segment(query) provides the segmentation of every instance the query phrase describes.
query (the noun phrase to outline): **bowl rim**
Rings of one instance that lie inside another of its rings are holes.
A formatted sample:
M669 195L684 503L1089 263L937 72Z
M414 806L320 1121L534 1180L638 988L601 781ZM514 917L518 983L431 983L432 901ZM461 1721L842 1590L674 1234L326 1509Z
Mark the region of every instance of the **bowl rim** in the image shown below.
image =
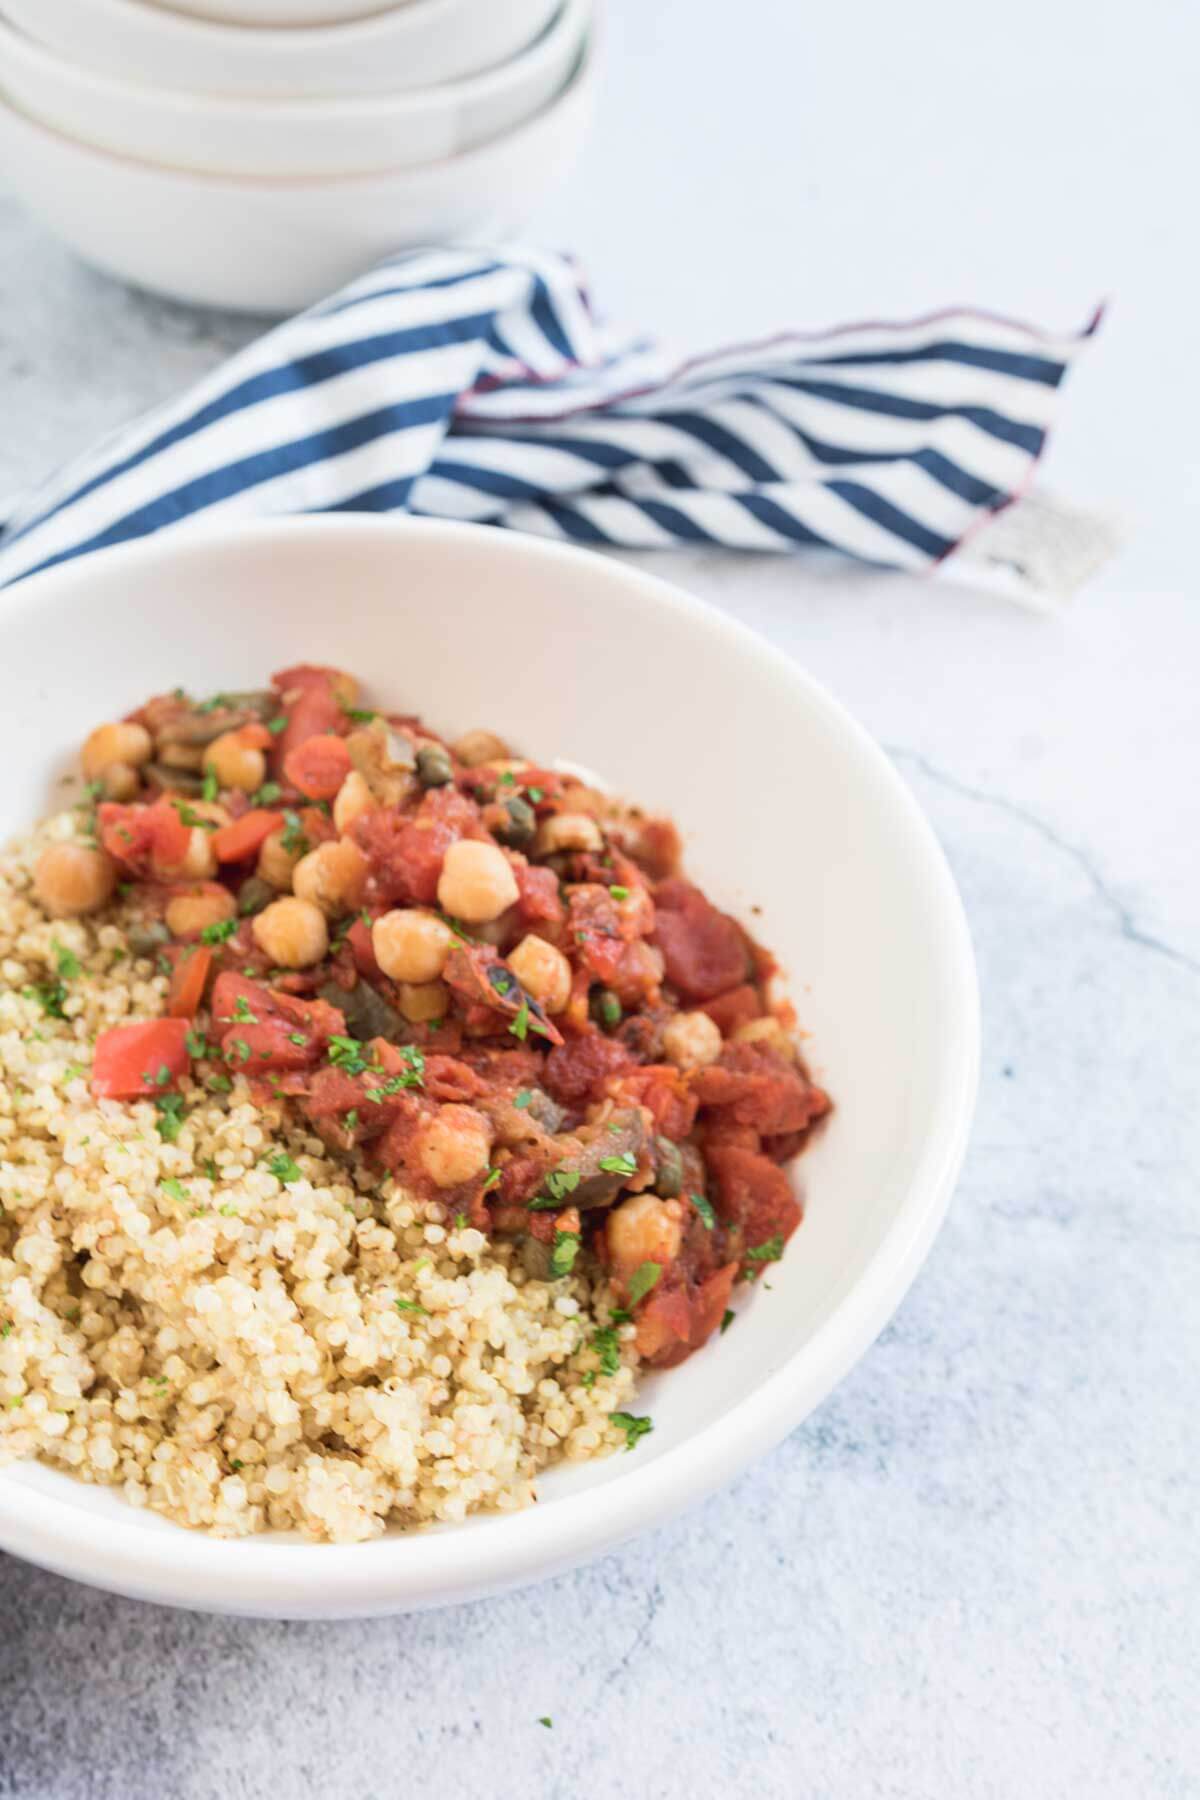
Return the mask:
M112 106L131 107L146 117L164 121L181 116L194 126L246 124L318 129L345 123L394 125L452 114L492 100L551 69L574 48L582 55L592 27L593 0L562 0L546 27L528 46L494 67L424 88L343 96L282 96L224 95L155 87L90 68L41 43L0 15L0 58L6 52L64 87L87 92ZM440 4L442 0L413 0L414 5ZM568 62L568 83L576 65ZM530 121L521 119L509 131Z
M264 176L214 173L111 151L72 135L31 116L0 90L0 119L35 138L40 137L78 157L135 178L178 189L194 187L229 195L252 194L263 198L336 190L432 178L444 173L470 176L479 166L550 125L571 106L582 102L599 78L603 0L586 0L593 10L578 56L559 91L541 109L482 143L441 158L334 175Z
M364 48L371 37L413 34L442 15L452 18L467 0L405 0L405 4L354 19L313 26L241 26L155 5L154 0L86 0L90 8L131 23L141 31L150 25L166 34L179 32L181 50L184 38L208 40L207 48L234 51L239 48L278 54L281 32L286 36L288 52L298 48L300 54L346 48L352 38L362 39ZM153 15L151 22L141 17L148 9Z
M817 1330L758 1386L711 1423L646 1464L632 1463L599 1488L557 1497L551 1504L439 1531L385 1536L357 1546L214 1539L185 1529L147 1530L138 1515L109 1520L0 1475L0 1547L57 1572L134 1597L208 1611L275 1617L346 1617L403 1612L474 1598L564 1571L695 1504L782 1440L828 1393L866 1350L901 1302L940 1228L965 1152L974 1108L980 1060L980 1010L976 968L963 904L941 846L907 784L863 726L814 678L745 625L637 565L611 562L612 578L640 593L648 606L675 615L729 653L790 686L819 716L863 774L887 794L918 858L923 884L938 915L946 998L940 1082L916 1169L896 1212L856 1283ZM489 534L495 555L549 562L567 574L593 553L577 546L474 524L400 517L320 514L199 527L101 550L0 591L0 622L71 591L100 566L109 574L126 566L203 559L212 545L264 545L303 535L334 544L372 535L383 545L400 534L436 547Z

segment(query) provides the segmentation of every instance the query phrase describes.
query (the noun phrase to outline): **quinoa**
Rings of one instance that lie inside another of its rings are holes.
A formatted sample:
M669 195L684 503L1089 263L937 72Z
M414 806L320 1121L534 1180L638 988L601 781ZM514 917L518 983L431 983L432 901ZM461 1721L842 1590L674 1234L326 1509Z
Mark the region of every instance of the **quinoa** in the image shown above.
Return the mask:
M609 1322L614 1298L606 1278L586 1256L564 1280L534 1279L517 1244L490 1239L353 1156L334 1156L282 1102L257 1104L240 1077L225 1094L182 1083L179 1128L151 1101L94 1100L88 1077L96 1034L112 1025L162 1014L168 983L153 961L133 954L123 900L85 919L50 920L31 892L32 862L46 843L80 836L80 815L65 811L0 855L0 1465L32 1456L185 1525L228 1537L279 1529L343 1543L531 1504L538 1471L559 1459L584 1460L625 1447L625 1432L608 1419L630 1401L636 1378L635 1326ZM592 1339L601 1328L620 1354L599 1356Z

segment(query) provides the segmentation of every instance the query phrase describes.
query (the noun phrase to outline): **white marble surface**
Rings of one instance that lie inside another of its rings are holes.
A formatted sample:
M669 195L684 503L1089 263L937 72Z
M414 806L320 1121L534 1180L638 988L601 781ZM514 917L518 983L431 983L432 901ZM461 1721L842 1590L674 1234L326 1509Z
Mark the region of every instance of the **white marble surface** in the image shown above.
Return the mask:
M897 1320L830 1401L769 1460L689 1516L585 1571L498 1601L414 1619L330 1626L241 1623L167 1613L89 1593L0 1557L0 1794L28 1800L388 1800L430 1783L457 1800L592 1796L1155 1800L1200 1794L1196 1373L1200 1359L1198 755L1200 464L1195 448L1195 224L1181 179L1196 163L1194 17L1183 4L1011 4L987 12L934 0L823 17L770 0L614 0L611 77L594 148L540 231L583 254L600 298L689 342L970 299L1066 326L1111 292L1110 322L1073 381L1045 476L1071 497L1120 510L1128 548L1065 616L1041 620L962 590L791 563L680 555L654 565L752 623L831 686L890 748L945 841L974 925L985 1003L984 1077L974 1143L947 1227ZM0 199L0 493L197 373L255 328L135 296L79 268Z

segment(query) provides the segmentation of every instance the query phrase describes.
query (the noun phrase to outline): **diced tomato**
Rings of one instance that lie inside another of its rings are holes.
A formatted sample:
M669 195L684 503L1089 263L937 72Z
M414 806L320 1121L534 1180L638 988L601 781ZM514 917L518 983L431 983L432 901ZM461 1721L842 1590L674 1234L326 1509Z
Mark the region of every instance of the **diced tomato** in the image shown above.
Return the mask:
M351 755L343 737L331 734L313 735L289 750L284 759L283 770L285 779L309 800L331 800L335 798L352 767Z
M558 923L564 918L564 910L559 891L558 879L553 870L529 864L519 859L513 859L513 871L517 881L519 892L517 908L523 924L534 926L543 923Z
M344 732L351 723L333 691L333 685L340 677L340 671L316 665L300 665L277 673L271 680L281 696L281 714L288 723L275 739L274 763L277 770L282 770L289 754L308 739L322 734Z
M211 840L216 858L220 863L244 861L256 855L265 839L284 824L283 813L268 809L254 808L217 830Z
M572 949L602 982L610 982L621 962L626 946L618 907L605 887L587 882L568 889L568 930Z
M366 980L377 981L383 976L374 952L372 933L362 916L356 918L347 935L347 939L357 973Z
M664 955L667 979L687 1001L708 1000L745 981L751 962L746 939L736 921L716 910L700 891L680 878L672 878L659 884L655 892L657 915L653 939Z
M190 1068L190 1058L186 1047L189 1025L185 1018L163 1018L115 1027L101 1033L97 1039L93 1062L92 1091L97 1097L123 1099L152 1097L174 1088Z
M104 802L99 806L97 815L102 846L123 869L139 877L168 875L180 869L189 848L191 831L181 818L179 804L164 797L149 805Z
M332 1036L345 1034L345 1019L339 1009L319 1000L303 1000L227 970L217 977L212 999L214 1025L220 1033L223 1057L232 1070L256 1077L266 1070L307 1069L320 1061Z
M439 1053L426 1056L423 1083L424 1091L440 1102L466 1102L486 1093L486 1083L466 1062Z
M695 1350L708 1339L720 1324L727 1308L738 1269L737 1262L732 1262L717 1270L704 1281L692 1297L691 1314L690 1347Z
M756 1044L726 1044L718 1063L697 1071L691 1081L702 1105L728 1109L734 1122L753 1128L765 1136L801 1131L830 1109L829 1097L781 1054Z
M669 1065L649 1065L635 1070L621 1078L614 1091L617 1097L646 1107L653 1119L655 1131L673 1140L680 1140L687 1136L695 1121L698 1102L678 1070Z
M186 944L174 948L173 969L168 991L167 1012L173 1018L191 1019L200 1008L213 960L213 951L202 944Z
M576 1107L603 1097L609 1080L633 1067L633 1057L621 1042L594 1031L572 1039L550 1051L543 1072L544 1086L560 1104Z
M741 1026L761 1016L764 1009L759 989L750 984L742 984L727 991L704 1003L701 1008L718 1026L724 1036L729 1037Z
M650 1293L637 1310L636 1346L640 1355L647 1360L660 1362L682 1360L678 1352L687 1353L691 1332L691 1311L687 1293L681 1288L664 1289L660 1285Z
M438 883L446 850L461 834L447 824L434 820L404 817L381 809L359 816L352 833L370 860L374 887L380 899L390 903L403 901L429 904L436 901Z
M777 1235L786 1241L801 1221L802 1209L783 1170L764 1156L745 1149L720 1147L707 1150L705 1160L715 1188L714 1201L717 1213L724 1223L740 1228L747 1247L759 1246Z

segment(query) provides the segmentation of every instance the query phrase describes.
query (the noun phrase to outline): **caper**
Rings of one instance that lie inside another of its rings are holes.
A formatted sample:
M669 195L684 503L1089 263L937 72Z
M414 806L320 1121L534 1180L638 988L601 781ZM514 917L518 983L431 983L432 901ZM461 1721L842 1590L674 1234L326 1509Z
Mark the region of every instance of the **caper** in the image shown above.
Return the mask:
M417 751L416 764L418 778L424 787L436 787L448 784L453 780L453 765L449 754L441 745L425 744Z
M658 1135L655 1139L656 1171L654 1186L655 1193L662 1198L675 1198L683 1191L683 1160L678 1147L671 1139Z
M497 832L503 842L511 846L520 847L532 842L537 826L536 814L530 804L523 797L515 796L503 802L508 820Z
M239 915L245 917L258 913L278 897L278 890L257 875L251 875L242 882L238 890L237 901Z
M622 1007L617 995L609 988L602 987L593 990L589 1000L589 1012L592 1019L605 1031L612 1031L620 1024L622 1017Z

